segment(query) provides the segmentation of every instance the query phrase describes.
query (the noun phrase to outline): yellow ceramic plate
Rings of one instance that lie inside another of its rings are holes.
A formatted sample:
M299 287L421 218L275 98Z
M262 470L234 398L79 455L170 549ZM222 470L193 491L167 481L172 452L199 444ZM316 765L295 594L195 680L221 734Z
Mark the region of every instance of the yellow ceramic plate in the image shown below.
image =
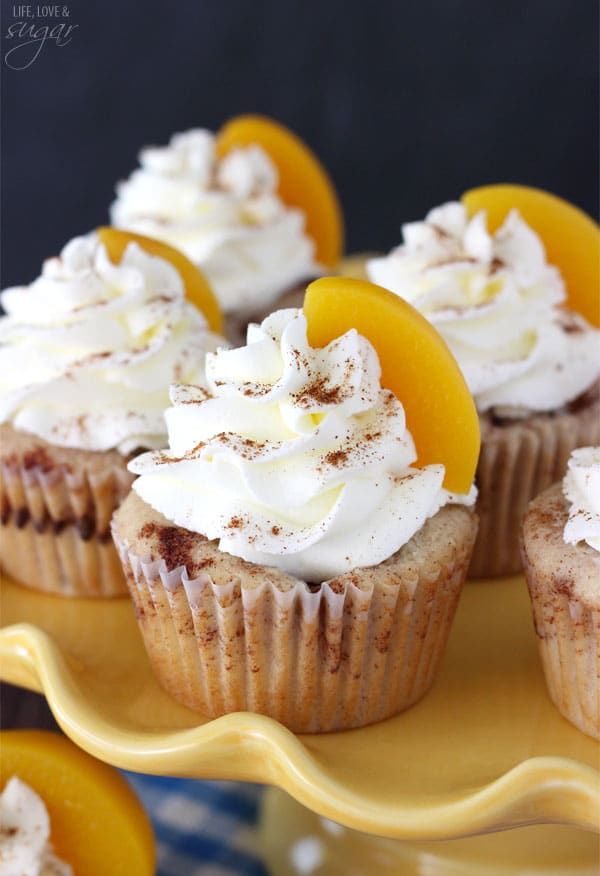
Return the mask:
M277 788L269 788L262 803L259 830L261 851L269 873L277 876L298 876L309 863L311 876L349 876L349 874L376 874L376 876L599 876L600 837L594 833L567 826L540 825L446 841L407 841L383 838L343 828L340 825L314 814Z
M103 601L59 599L30 592L8 581L3 582L0 640L0 675L4 680L43 692L63 730L82 748L111 764L147 773L254 781L278 785L312 810L349 827L386 836L409 839L448 838L535 823L557 822L598 830L600 819L599 745L560 717L547 696L537 656L526 587L519 579L468 584L462 598L439 679L424 700L404 714L368 728L336 734L296 736L266 717L240 712L210 722L174 702L154 681L128 600Z

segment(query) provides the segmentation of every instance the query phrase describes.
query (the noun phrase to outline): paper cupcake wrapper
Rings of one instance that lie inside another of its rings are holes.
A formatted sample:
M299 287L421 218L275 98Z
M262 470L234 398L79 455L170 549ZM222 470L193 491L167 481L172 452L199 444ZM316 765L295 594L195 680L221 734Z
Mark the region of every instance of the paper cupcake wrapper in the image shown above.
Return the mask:
M577 447L600 444L600 403L594 402L576 413L560 415L556 417L537 417L503 426L492 425L482 436L481 452L476 475L478 494L476 509L480 521L478 534L469 571L469 578L479 578L517 574L522 570L519 542L521 521L529 502L547 488L564 476L571 453Z
M110 522L112 515L127 493L133 478L127 470L125 459L122 467L110 465L99 471L68 472L58 464L47 471L43 466L27 467L0 459L0 499L2 511L2 536L0 546L0 565L5 572L26 586L56 594L75 596L121 596L127 594L122 569L110 535Z
M550 697L563 716L585 733L600 740L600 609L586 604L575 596L551 577L542 574L529 562L524 551L523 558L525 572L531 600L540 656Z
M66 526L58 534L49 529L39 534L30 522L19 529L13 522L2 528L1 564L3 572L28 587L56 595L75 597L113 597L127 595L127 590L120 561L111 540L101 540L95 537L85 541L74 526Z
M386 579L341 583L339 578L314 590L300 582L291 589L281 589L271 580L264 580L253 587L241 585L239 580L214 581L207 573L190 580L183 567L168 572L164 561L147 562L132 552L113 530L151 665L163 687L179 702L212 718L241 709L269 715L296 732L319 732L354 728L392 716L416 702L431 685L443 653L468 564L473 539L455 547L452 562L442 567L434 560L420 572L408 564L402 577L395 566Z

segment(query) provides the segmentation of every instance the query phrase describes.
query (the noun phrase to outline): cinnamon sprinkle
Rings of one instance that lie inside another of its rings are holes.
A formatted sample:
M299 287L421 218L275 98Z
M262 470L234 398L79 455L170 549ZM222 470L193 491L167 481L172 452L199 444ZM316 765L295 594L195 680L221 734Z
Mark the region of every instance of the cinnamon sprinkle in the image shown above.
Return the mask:
M238 516L233 516L226 525L226 529L240 529L244 527L244 522L242 518Z
M346 396L346 393L341 385L336 385L332 386L325 377L320 377L315 379L312 383L306 386L292 396L296 404L302 407L309 407L316 403L318 404L329 405L341 404Z
M188 574L192 574L193 562L193 550L201 536L182 528L170 526L157 527L157 534L160 547L160 555L164 560L169 571L182 566L187 569Z
M329 452L325 457L325 461L330 465L336 467L340 466L347 462L349 457L348 451L340 449L333 451Z

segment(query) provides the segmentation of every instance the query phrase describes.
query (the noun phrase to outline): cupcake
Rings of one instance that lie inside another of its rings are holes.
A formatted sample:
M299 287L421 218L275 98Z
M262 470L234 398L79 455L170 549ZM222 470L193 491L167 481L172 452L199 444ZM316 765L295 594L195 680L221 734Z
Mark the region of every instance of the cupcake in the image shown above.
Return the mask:
M256 116L244 116L231 120L217 135L201 128L174 135L167 146L142 149L139 156L140 167L117 186L117 197L110 210L112 225L158 238L183 251L202 271L208 279L227 318L229 337L241 342L246 325L278 306L300 305L306 283L337 263L341 254L342 220L336 193L323 166L296 136L271 120Z
M1 301L6 315L0 318L0 493L2 530L0 564L3 571L27 586L62 595L111 596L128 593L110 535L110 516L129 490L133 478L126 465L134 452L163 445L165 438L163 411L168 403L168 385L174 381L204 381L204 354L219 342L202 313L186 300L183 279L172 263L145 250L137 243L130 243L117 263L112 262L98 232L68 242L59 257L45 261L40 277L28 286L4 290Z
M170 447L135 458L129 468L137 476L133 489L113 518L113 535L121 557L150 661L161 684L180 702L211 717L242 709L270 715L298 733L337 730L364 725L391 716L416 702L431 685L445 645L476 533L473 480L476 446L462 495L445 488L445 464L415 464L417 453L401 399L380 383L381 366L374 346L354 329L317 348L307 340L307 317L302 310L285 309L248 328L247 346L207 355L207 387L175 386L166 416ZM305 305L323 300L324 284L340 283L352 299L356 283L376 300L381 294L397 306L395 297L369 284L331 279L311 284ZM465 410L472 402L457 367L441 341L435 351L461 383L457 391ZM423 416L440 421L435 393ZM440 387L440 396L448 402L449 390Z
M600 447L583 447L572 452L565 478L545 491L530 504L523 521L522 542L523 563L531 600L540 654L550 696L562 715L585 733L600 739Z
M13 730L0 732L0 871L3 876L123 876L153 876L156 872L155 843L149 818L125 778L113 768L96 760L58 733L35 730Z
M460 365L480 415L482 445L476 478L480 524L470 572L473 578L513 574L520 571L519 526L529 500L561 477L573 448L600 442L599 346L600 333L566 303L565 284L559 270L547 261L542 240L514 209L498 230L491 234L484 209L470 217L465 204L456 202L432 210L424 221L403 225L404 243L385 257L370 260L366 268L371 279L398 294L415 306L440 332Z

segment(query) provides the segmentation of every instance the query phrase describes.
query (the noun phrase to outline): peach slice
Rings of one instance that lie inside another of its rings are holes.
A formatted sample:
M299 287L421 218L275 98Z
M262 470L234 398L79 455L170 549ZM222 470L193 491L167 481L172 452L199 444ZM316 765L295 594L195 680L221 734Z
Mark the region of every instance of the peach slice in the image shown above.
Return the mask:
M149 254L167 260L176 268L183 280L188 300L203 313L212 331L222 334L223 326L223 317L217 300L207 280L201 272L183 253L163 242L146 236L107 226L96 229L101 242L105 247L112 263L119 264L129 243L135 242Z
M310 345L321 347L353 328L370 341L378 353L382 371L381 384L393 392L404 406L408 428L414 440L418 457L416 464L421 467L434 463L444 463L445 469L444 487L454 492L467 493L473 481L478 458L480 442L479 422L475 405L459 367L442 338L427 320L409 304L393 293L367 281L337 277L317 279L307 287L304 303Z
M563 199L542 190L520 185L499 184L475 188L462 195L462 201L471 216L482 209L487 212L489 230L494 231L501 225L511 209L517 209L525 221L536 231L543 241L549 263L559 268L565 281L569 306L580 313L593 325L600 326L600 228L586 213Z
M155 872L155 843L149 819L130 786L116 770L94 759L58 733L34 730L17 730L0 732L1 759L0 766L0 784L1 788L14 775L30 786L42 799L49 813L51 834L50 838L55 854L71 865L75 873L88 876L152 876Z
M217 151L221 158L234 148L255 145L262 147L276 166L279 174L279 195L286 205L302 210L306 217L306 232L316 242L316 260L325 266L332 267L338 263L343 251L344 226L341 206L333 183L327 171L313 152L298 136L281 124L265 116L248 114L234 117L223 126L217 136Z

